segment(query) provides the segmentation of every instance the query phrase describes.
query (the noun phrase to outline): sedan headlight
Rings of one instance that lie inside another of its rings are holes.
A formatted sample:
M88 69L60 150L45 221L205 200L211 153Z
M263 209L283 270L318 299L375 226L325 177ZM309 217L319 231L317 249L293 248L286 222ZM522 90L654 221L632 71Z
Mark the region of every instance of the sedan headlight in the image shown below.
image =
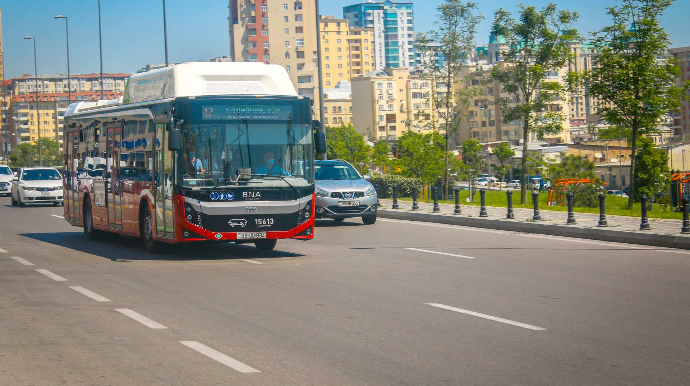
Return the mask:
M22 184L21 189L27 191L33 191L37 189L35 187L23 186Z
M330 196L330 194L329 192L325 190L320 188L316 188L316 196L319 197L326 197L326 198Z
M365 191L365 195L368 196L372 196L376 195L376 189L372 186L367 190Z

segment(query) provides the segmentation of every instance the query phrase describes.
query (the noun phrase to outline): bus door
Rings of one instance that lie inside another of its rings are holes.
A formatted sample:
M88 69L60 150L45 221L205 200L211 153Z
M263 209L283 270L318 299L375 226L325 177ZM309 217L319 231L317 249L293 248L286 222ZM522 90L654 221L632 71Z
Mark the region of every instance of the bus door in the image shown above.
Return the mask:
M78 223L80 219L79 190L78 169L78 163L79 157L78 152L79 136L79 132L73 132L68 134L67 139L67 163L65 173L68 174L66 191L64 197L65 201L65 206L69 213L69 219L70 223Z
M155 165L155 180L156 192L155 196L156 214L156 232L158 236L174 239L173 190L173 179L174 167L173 152L168 150L167 141L166 124L156 124L156 138L154 142L154 148L156 156Z
M121 151L121 139L122 127L107 127L107 147L106 151L107 161L107 187L106 198L108 210L108 225L110 229L122 230L122 190L120 175Z

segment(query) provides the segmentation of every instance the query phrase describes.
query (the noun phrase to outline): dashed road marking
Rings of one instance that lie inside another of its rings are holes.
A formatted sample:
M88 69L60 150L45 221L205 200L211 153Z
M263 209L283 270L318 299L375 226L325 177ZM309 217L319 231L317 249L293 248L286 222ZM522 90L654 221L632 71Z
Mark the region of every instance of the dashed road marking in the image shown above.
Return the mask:
M9 252L5 250L1 248L0 248L0 253L7 253Z
M45 269L36 269L36 271L56 281L66 281L68 280L64 278L49 271Z
M239 259L237 260L242 261L254 264L265 264L263 263L258 261L247 259Z
M83 287L79 286L70 286L70 288L96 301L101 302L110 302L110 300L102 296Z
M64 219L64 216L54 215L54 214L50 216L55 217L62 219Z
M152 329L167 329L167 327L148 318L130 309L117 309L115 310L143 324Z
M32 266L36 265L20 257L16 256L10 256L10 259L12 259L20 263L21 264L28 266Z
M543 331L548 329L531 325L502 318L497 317L472 311L458 308L446 305L435 303L424 303L431 306L449 310L482 318L503 323L527 329L538 331Z
M207 346L201 343L194 341L179 341L184 345L200 353L225 365L232 368L237 371L243 373L259 373L260 371L230 357Z
M455 254L448 253L435 251L421 249L415 248L404 248L408 250L421 252L435 254L448 256L464 258L469 259L475 259L475 257L468 256Z

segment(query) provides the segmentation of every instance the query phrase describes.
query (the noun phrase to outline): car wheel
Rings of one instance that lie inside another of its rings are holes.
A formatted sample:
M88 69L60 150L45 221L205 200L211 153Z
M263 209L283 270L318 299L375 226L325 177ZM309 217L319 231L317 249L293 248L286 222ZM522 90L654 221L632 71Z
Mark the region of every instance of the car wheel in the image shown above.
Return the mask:
M269 239L265 240L260 240L255 242L255 244L256 248L260 251L272 251L275 247L277 243L277 239Z
M84 220L83 225L84 233L87 239L91 241L99 240L100 233L98 230L94 229L93 224L92 212L90 200L87 196L84 201L83 216Z
M21 207L25 207L25 203L21 200L21 196L18 192L18 206Z
M154 240L153 231L153 226L151 212L147 203L142 212L142 218L140 219L141 227L141 233L142 241L144 245L146 250L151 254L156 254L158 250L158 242Z
M336 223L340 223L344 221L344 218L335 218L333 219Z
M18 205L17 201L15 200L13 195L11 195L11 205L15 207Z
M377 216L375 214L374 216L370 216L362 217L363 223L366 225L372 225L376 223Z

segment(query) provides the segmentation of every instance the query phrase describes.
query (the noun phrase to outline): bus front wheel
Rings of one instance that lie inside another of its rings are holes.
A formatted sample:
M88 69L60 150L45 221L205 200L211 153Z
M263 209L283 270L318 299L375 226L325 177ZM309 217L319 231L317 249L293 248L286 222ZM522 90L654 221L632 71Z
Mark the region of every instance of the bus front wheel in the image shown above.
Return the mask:
M270 251L274 249L277 243L277 239L269 239L265 240L260 240L255 242L255 245L258 250L263 251Z

